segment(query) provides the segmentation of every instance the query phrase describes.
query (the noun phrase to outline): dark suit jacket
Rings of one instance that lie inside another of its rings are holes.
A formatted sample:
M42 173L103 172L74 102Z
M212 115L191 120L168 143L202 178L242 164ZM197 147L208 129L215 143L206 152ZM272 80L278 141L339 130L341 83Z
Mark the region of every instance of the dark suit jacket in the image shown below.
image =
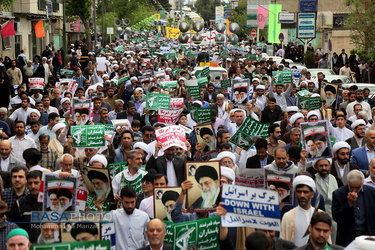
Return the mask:
M261 168L258 155L255 155L247 159L246 166L246 168ZM268 155L267 161L267 165L272 163L274 159L274 157L270 155Z
M367 157L366 149L366 145L363 146L352 151L350 161L351 162L359 167L360 171L361 170L365 175L368 169L369 162L371 159L369 160Z
M353 150L357 148L359 148L359 147L354 137L354 136L352 137L347 139L346 142L351 146L351 150ZM363 137L362 141L362 145L365 145L366 144L365 137Z
M158 173L163 174L167 177L167 164L165 156L161 156L156 159L152 155L146 165L146 170L148 171L151 169L155 169ZM184 164L186 159L181 157L176 156L173 161L173 164L178 184L179 186L185 179L185 173Z
M315 250L315 249L311 242L309 241L306 245L299 247L293 248L296 250ZM343 247L331 244L328 244L332 250L340 250L344 249Z
M337 235L336 244L343 246L346 246L352 242L355 238L355 232L354 230L355 226L354 211L353 213L354 208L350 206L347 200L347 196L350 191L349 190L348 185L347 185L340 188L333 192L332 209L332 214L333 218L337 223ZM374 214L375 208L375 188L369 186L363 185L363 191L365 207L362 209L365 209L366 219L368 230L369 235L375 235L375 218Z
M135 111L133 115L133 120L138 120L141 122L141 126L142 128L145 124L144 121L141 117L141 115L137 112ZM127 119L127 114L126 110L121 112L120 112L117 114L116 119Z
M208 91L204 92L204 100L208 102L210 101L208 92L206 92ZM215 104L216 102L216 97L217 95L214 91L212 94L212 99Z
M161 249L166 250L171 250L173 249L171 245L164 243L163 246L163 248ZM148 244L147 246L137 249L138 250L150 250L150 246Z

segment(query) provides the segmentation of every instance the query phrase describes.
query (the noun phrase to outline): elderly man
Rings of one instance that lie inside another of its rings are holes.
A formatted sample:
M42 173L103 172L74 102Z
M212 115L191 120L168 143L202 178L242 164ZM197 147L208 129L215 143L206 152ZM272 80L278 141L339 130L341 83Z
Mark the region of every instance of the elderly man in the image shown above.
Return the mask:
M72 169L74 161L74 157L70 154L63 154L61 157L60 165L61 169L54 172L56 174L60 174L61 172L70 173L72 176L77 177L78 177L79 173L79 171L74 169Z
M363 235L375 235L375 219L374 217L375 201L373 197L375 197L375 189L366 185L363 185L364 181L364 176L362 172L358 170L351 170L347 177L348 184L333 192L332 213L333 218L338 224L336 244L343 246L346 246L358 236Z
M107 175L100 171L92 170L90 171L89 171L87 176L88 178L91 182L94 189L95 196L97 199L101 199L105 200L110 199L112 198L108 196L111 194L110 181Z
M0 144L0 149L1 157L0 164L1 168L0 170L9 172L16 166L22 166L23 164L21 160L11 155L12 149L13 151L12 144L9 140L2 140Z
M301 123L305 121L304 119L304 115L301 113L296 113L291 116L289 120L290 126L293 128L299 128ZM289 131L290 132L286 132L281 140L288 144L291 143L291 132Z
M65 113L70 111L70 99L66 97L65 97L60 100L61 109L59 110L59 114L60 118L64 118L64 115Z
M147 228L146 232L145 232L149 242L149 245L139 249L140 250L150 250L148 249L155 250L153 249L162 250L171 250L173 249L171 245L164 243L164 240L166 233L165 225L164 224L161 220L157 219L153 219L147 224Z
M38 238L37 243L38 244L50 244L56 242L58 242L58 239L59 238L55 239L55 234L59 232L59 224L57 223L42 223L41 226L41 233Z
M113 110L108 113L109 119L110 120L115 120L117 116L117 114L118 114L123 111L123 109L124 101L120 99L116 99L115 101L114 99L114 106Z
M73 211L72 208L72 193L69 189L63 188L62 188L58 190L57 194L58 200L59 198L59 203L60 207L59 212L69 211Z
M375 188L375 158L374 158L370 161L369 166L369 170L368 168L369 175L364 181L364 185L366 185L371 186Z
M16 228L9 232L8 236L6 238L6 244L7 250L18 249L23 249L27 250L30 249L31 243L29 239L29 235L26 230L20 228Z
M48 197L50 201L50 205L47 209L47 211L58 211L60 208L59 200L57 196L58 189L51 189L49 190L48 191Z
M307 229L315 209L311 204L311 200L314 196L315 189L315 182L310 176L300 175L295 177L293 181L293 188L296 197L298 201L298 206L294 208L285 214L282 219L281 226L281 231L280 238L294 242L297 247L305 245L308 241L309 237L304 235Z
M221 161L220 162L220 166L224 166L229 168L233 170L235 173L239 174L239 169L237 165L236 164L236 156L232 152L226 151L221 151L217 156L217 160Z
M40 163L40 165L41 167L49 169L53 171L55 170L55 164L58 157L57 153L55 150L48 146L50 141L50 138L48 134L41 134L39 137L39 141L40 147L36 148L41 152L42 156L42 159Z
M138 193L142 192L136 187L141 187L142 179L142 177L146 175L145 171L141 170L142 164L142 153L137 150L130 150L127 154L127 156L128 168L119 173L114 177L112 182L113 192L116 199L119 199L119 193L122 188L126 185L130 185L134 187Z
M220 184L217 171L213 167L204 165L197 169L194 177L199 186L201 190L201 196L193 203L189 209L193 210L196 208L212 208L215 204L217 205L219 201L217 200L220 192Z

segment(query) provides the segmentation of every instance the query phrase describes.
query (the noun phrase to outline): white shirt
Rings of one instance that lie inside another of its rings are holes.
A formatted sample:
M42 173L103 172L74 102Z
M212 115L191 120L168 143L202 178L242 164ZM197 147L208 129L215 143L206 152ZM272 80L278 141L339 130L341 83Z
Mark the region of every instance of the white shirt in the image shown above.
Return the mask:
M155 218L154 211L154 197L153 195L151 196L146 198L141 201L139 208L139 210L143 211L148 214L149 217L151 218ZM169 179L168 180L169 182Z
M29 172L34 171L42 171L42 172L46 169L44 168L39 165L36 165L29 169Z
M336 143L342 141L344 141L354 136L354 133L350 130L345 127L341 129L341 128L336 127L336 128L332 126L330 122L328 122L329 124L330 130L330 134L331 136L336 138Z
M17 121L22 121L26 124L28 116L29 116L30 112L33 109L28 108L25 111L23 108L19 108L17 109L8 117L14 121L19 120Z
M9 157L4 160L1 156L1 170L4 171L8 171L9 163Z
M73 169L72 168L70 172L73 177L79 177L80 172L77 170ZM52 173L56 174L59 174L63 171L61 170L62 169L58 170Z
M173 159L172 161L169 161L167 158L166 161L166 171L168 180L168 184L171 186L179 186L177 180L175 171L173 163Z
M294 242L297 247L300 247L308 243L309 235L303 237L307 230L309 225L314 211L314 207L311 206L309 210L304 209L299 206L297 206L295 212L295 222L299 222L295 224Z
M141 116L142 116L146 107L146 100L144 103L143 101L138 110L138 114L139 112Z
M371 121L372 117L371 106L366 102L362 101L362 102L355 101L348 104L346 109L347 115L347 117L351 117L351 116L355 115L355 114L353 109L355 104L361 104L362 108L362 110L366 112L367 114L368 119L370 119Z
M53 113L59 114L59 112L57 108L50 106L49 106L48 110L43 109L45 108L42 109L48 113L48 114Z
M129 181L135 180L139 175L142 175L142 178L146 173L146 172L140 169L139 169L135 175L132 175L129 171L128 169L125 170L119 173L113 178L112 182L113 194L119 194L119 188L121 183L122 175L124 174L125 179Z
M123 208L110 211L108 215L103 218L111 218L111 222L113 221L115 225L116 237L116 249L122 249L133 250L141 248L147 245L148 241L145 232L147 228L147 223L149 222L149 218L146 212L135 209L132 214L128 215Z
M21 99L17 94L15 97L11 98L11 100L8 106L8 109L10 109L13 107L10 105L15 104L19 104L23 101ZM35 105L35 100L30 97L28 97L30 101L30 105L31 104Z
M231 137L235 134L240 127L239 125L238 127L236 123L231 123L231 121L228 113L226 113L223 118L225 120L223 126L227 129L230 134ZM250 117L258 121L259 121L259 119L257 115L254 112L250 114ZM245 117L246 119L246 114Z
M9 140L12 144L12 147L13 149L11 153L12 155L20 160L25 164L25 161L23 157L23 153L26 149L31 148L36 148L36 144L34 140L26 136L24 136L21 140L16 137L17 136L13 136L9 138Z

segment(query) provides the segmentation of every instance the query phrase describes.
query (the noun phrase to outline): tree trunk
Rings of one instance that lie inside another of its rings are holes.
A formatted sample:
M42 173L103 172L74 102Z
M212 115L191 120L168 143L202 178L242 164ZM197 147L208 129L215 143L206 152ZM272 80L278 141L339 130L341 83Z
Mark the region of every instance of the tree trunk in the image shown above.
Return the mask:
M85 19L81 16L80 17L80 18L82 21L85 28L86 42L88 50L88 51L92 51L93 47L92 46L92 42L90 29L90 25L89 21Z

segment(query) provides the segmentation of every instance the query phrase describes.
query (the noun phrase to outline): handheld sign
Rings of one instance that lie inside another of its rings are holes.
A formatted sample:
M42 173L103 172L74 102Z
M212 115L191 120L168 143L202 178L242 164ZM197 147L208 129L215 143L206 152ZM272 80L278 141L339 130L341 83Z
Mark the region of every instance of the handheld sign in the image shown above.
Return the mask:
M293 83L292 78L292 71L274 71L272 72L274 79L274 83L275 85L280 84L291 84Z
M71 126L70 131L71 136L72 134L73 141L73 145L72 143L73 148L86 148L101 147L105 146L104 140L105 130L105 126L101 125L84 125L80 126Z
M44 86L44 79L42 78L29 78L29 88L32 89L40 89L42 90Z

